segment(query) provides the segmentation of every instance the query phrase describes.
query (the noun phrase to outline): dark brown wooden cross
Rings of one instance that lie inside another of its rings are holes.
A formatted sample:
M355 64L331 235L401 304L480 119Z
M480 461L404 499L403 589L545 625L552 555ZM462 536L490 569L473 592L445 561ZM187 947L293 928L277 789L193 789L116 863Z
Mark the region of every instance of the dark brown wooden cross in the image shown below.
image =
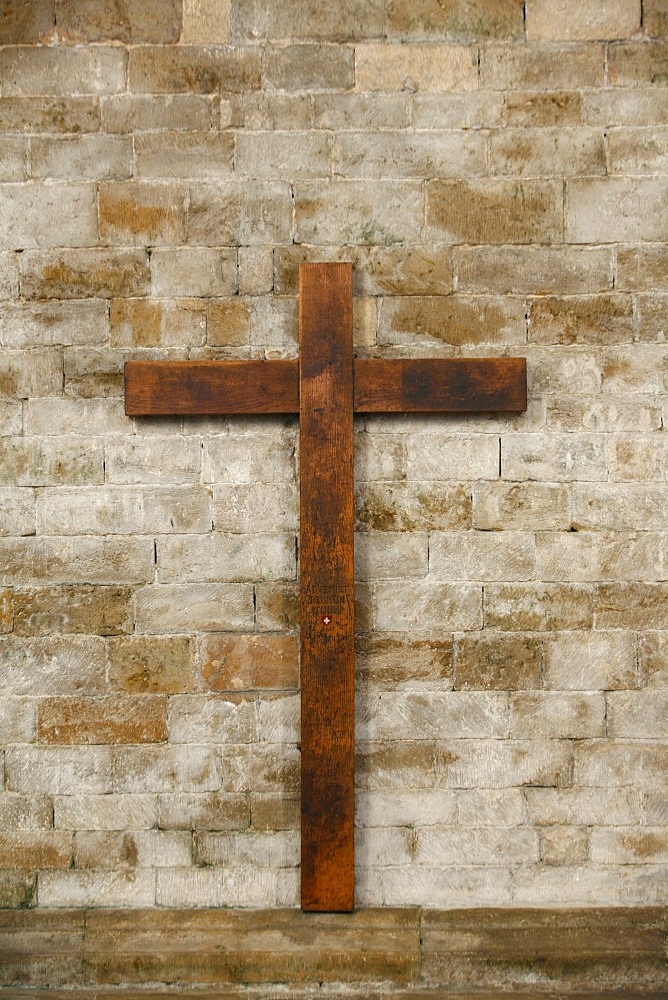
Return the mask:
M521 358L395 360L353 359L352 322L352 265L321 263L300 266L299 305L300 360L129 362L124 366L127 415L206 415L300 413L300 548L301 794L301 909L315 911L350 911L354 904L354 588L353 561L354 513L353 468L353 413L386 412L440 413L526 410L526 362Z

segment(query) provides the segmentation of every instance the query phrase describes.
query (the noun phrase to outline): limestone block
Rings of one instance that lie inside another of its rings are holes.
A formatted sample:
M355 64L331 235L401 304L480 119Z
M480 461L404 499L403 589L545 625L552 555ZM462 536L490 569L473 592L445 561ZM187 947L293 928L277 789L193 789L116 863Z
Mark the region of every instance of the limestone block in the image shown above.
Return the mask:
M133 629L130 604L132 590L126 587L78 585L74 586L33 588L14 592L14 631L22 636L74 633L113 635L129 632Z
M134 583L145 583L154 578L153 544L150 540L127 537L91 538L43 538L0 538L0 560L4 566L7 580L32 587L40 584L81 583L119 585Z
M146 244L169 245L185 242L185 188L176 184L165 185L152 182L135 182L124 184L116 184L109 182L101 185L99 191L100 234L105 242L113 244L142 246Z
M511 735L515 738L523 739L548 738L571 738L580 739L606 735L606 705L604 695L584 693L570 694L558 692L526 693L515 693L511 695Z
M539 532L536 537L537 571L539 578L546 581L561 580L585 581L608 580L646 580L650 581L666 579L668 572L665 562L666 535L643 531L636 533L578 531L574 532Z
M475 484L473 491L473 526L484 531L496 531L565 530L571 526L569 491L566 485L546 483L524 482L515 484L481 482Z
M195 484L199 482L201 462L201 449L198 442L187 438L154 436L150 437L129 437L111 442L105 446L105 474L107 483L122 485L183 484Z
M498 475L499 449L499 438L493 434L471 434L464 436L451 436L434 432L428 434L419 432L411 435L407 443L408 456L407 475L408 480L426 481L455 479L459 480L496 479Z
M45 907L68 907L79 908L103 906L110 907L150 907L155 905L156 891L156 871L108 872L82 871L73 870L65 872L46 872L41 875L39 889L39 903Z
M299 866L299 838L295 831L257 832L236 833L204 832L197 835L195 842L195 863L201 865L214 865L232 869L252 867L273 869Z
M209 0L186 0L183 6L183 20L180 40L182 44L223 44L229 41L230 35L230 0L217 0L213 3Z
M114 748L114 791L125 794L167 792L203 792L216 791L220 786L220 764L218 755L213 747L192 745L184 746L151 746L122 747Z
M343 0L335 9L321 5L312 0L305 0L297 6L288 0L236 0L233 12L234 33L250 40L266 38L281 39L304 38L310 40L348 41L359 38L380 37L384 34L384 0Z
M179 636L153 638L132 636L122 639L113 639L108 645L108 679L112 689L132 694L172 694L192 690L194 684L191 645L190 639Z
M5 46L0 53L0 74L3 80L3 96L59 95L66 96L73 92L79 95L98 95L116 93L124 90L126 82L127 52L122 47L90 46L27 46Z
M29 743L35 741L36 729L36 708L35 703L28 699L8 697L0 705L0 724L3 734L4 743ZM4 867L12 867L11 864Z
M136 593L136 631L149 634L174 633L188 633L195 631L247 630L253 628L253 587L246 584L213 584L153 585L138 589Z
M589 175L602 175L607 172L603 139L599 131L579 128L540 129L528 128L519 129L507 127L501 130L491 132L489 139L489 155L492 174L517 177Z
M353 94L341 93L316 93L313 98L314 128L332 129L379 129L383 128L404 129L409 125L409 108L408 99L405 95L372 93L364 94L357 92Z
M30 299L67 299L127 297L147 294L150 288L150 280L147 254L143 251L105 248L89 248L85 250L65 250L25 251L20 258L21 296Z
M392 868L382 870L380 879L382 888L383 898L388 905L439 907L445 906L447 901L453 906L470 907L475 902L482 906L508 906L511 900L511 883L509 871L499 866L460 866L438 867L425 865L418 869Z
M414 177L466 177L483 174L486 170L484 139L476 132L455 130L446 132L418 132L412 133L387 131L370 133L349 131L335 135L332 154L333 175L353 178Z
M239 294L244 295L262 295L273 291L274 284L273 261L273 254L271 248L255 247L240 247L238 251L238 272Z
M206 306L200 299L152 300L138 299L113 299L110 307L111 346L115 348L140 347L195 347L204 345L206 337Z
M174 793L157 796L157 803L159 811L159 825L160 829L206 830L210 831L247 829L250 824L250 809L247 796L241 794L231 795L216 793Z
M361 739L372 740L420 739L425 740L503 738L508 733L508 702L506 694L481 692L431 692L419 693L403 692L384 692L362 699L361 711L358 715L358 730Z
M605 65L604 46L595 44L561 45L533 44L530 49L510 43L492 42L481 49L481 86L494 90L519 90L540 91L544 89L546 79L550 80L550 88L554 90L576 90L603 86Z
M523 785L549 787L563 787L572 784L573 754L571 746L563 740L538 739L522 740L457 740L441 742L436 745L436 783L438 787L471 788L515 788Z
M421 690L428 689L442 690L452 687L452 642L449 637L429 632L422 633L374 632L368 635L357 634L355 645L357 678L361 689L375 685L387 689Z
M231 181L214 184L192 183L190 191L190 202L188 220L188 242L194 245L213 246L260 245L286 242L290 239L292 219L292 206L289 188L284 184L276 182Z
M72 855L72 839L70 833L49 831L39 832L24 832L18 833L0 833L0 862L3 868L47 869L70 868Z
M338 45L295 44L284 46L267 46L264 51L263 62L263 83L267 88L282 91L330 90L345 90L353 87L355 80L354 54L351 48Z
M570 295L608 290L612 283L612 253L605 248L524 246L479 247L457 247L454 252L458 289L462 292L485 293L517 293Z
M415 577L422 578L426 576L429 568L428 537L425 533L414 532L404 535L370 532L358 534L355 543L355 577L360 580L369 580L405 578Z
M664 37L659 40L646 42L623 42L610 46L608 61L608 77L611 84L619 86L637 86L658 84L665 84L668 67L668 47Z
M469 827L464 830L458 826L452 827L437 825L417 830L416 864L446 867L468 865L522 865L540 858L537 832L526 827L521 827L496 830L489 827Z
M398 583L390 582L376 584L373 589L373 613L374 627L388 631L426 629L470 630L480 628L482 623L481 586L474 584L452 584L409 581Z
M607 88L603 90L594 90L583 94L583 111L587 124L607 126L612 120L618 125L637 126L641 125L666 124L668 116L668 96L664 90L659 90L651 86ZM638 248L641 254L644 248Z
M64 699L60 697L41 699L38 705L38 733L40 742L47 744L124 744L159 743L167 740L167 702L165 698L155 697L122 697Z
M633 635L618 631L567 632L547 637L544 642L545 652L545 687L560 690L603 690L622 689L635 687L635 640Z
M536 583L524 584L491 583L485 587L485 626L497 628L504 631L551 631L559 629L591 628L593 622L593 594L591 588L581 584Z
M471 524L471 493L465 487L457 485L445 485L434 482L425 483L415 482L366 482L357 484L356 495L357 530L396 531L438 531L469 528Z
M596 589L594 610L597 628L663 629L668 609L668 586L664 583L649 583L620 582L600 584Z
M664 747L648 741L632 740L584 740L575 744L573 780L575 785L607 789L631 787L640 791L653 791L663 779L668 761L668 751Z
M0 493L0 535L17 536L33 535L35 531L35 495L33 489L21 488L1 488Z
M657 178L633 178L610 177L603 179L575 179L567 182L566 236L570 243L606 243L660 240L664 238L668 221L668 193L662 181Z
M34 97L0 97L0 128L9 132L53 133L96 132L100 126L101 117L98 97L80 97L70 94L63 97L38 96Z
M609 828L605 826L591 831L591 858L593 862L605 864L633 864L639 862L645 864L665 864L668 859L668 835L664 827L638 829L637 827L623 828Z
M580 91L531 91L511 90L503 96L503 120L505 124L518 127L579 125L584 123L583 109L585 97Z
M213 518L214 530L226 532L279 531L295 531L298 526L298 491L296 485L277 483L243 484L225 484L214 487Z
M159 869L180 867L189 864L192 857L192 838L190 834L157 830L115 832L101 831L77 832L74 843L74 856L76 868L84 870L155 868Z
M179 487L126 487L106 486L91 490L45 489L40 492L37 502L37 529L40 534L72 535L93 534L111 535L115 534L208 533L211 529L210 495L208 489L199 485Z
M561 242L563 233L562 184L551 180L529 179L518 181L491 179L463 181L432 180L427 183L427 225L429 238L456 244L476 243L511 244L528 244Z
M0 182L18 182L27 180L28 156L28 144L26 139L15 137L6 137L3 141L3 147L0 153Z
M640 637L638 651L639 655L640 671L643 686L649 688L660 688L668 685L668 634L664 632L653 632Z
M524 791L529 819L533 823L540 826L564 825L568 826L631 825L637 822L639 815L639 799L637 793L626 789L600 789L593 796L590 788L528 788Z
M485 38L511 37L522 38L524 33L522 5L515 0L493 0L487 3L476 0L450 0L444 3L439 0L422 0L408 5L401 0L390 0L388 7L388 27L390 35L399 34L403 37L434 37L440 40L443 36L458 38L464 37Z
M66 180L73 176L81 180L118 179L129 178L133 172L133 152L131 139L123 137L96 135L86 135L75 137L34 137L31 143L30 176L37 179L56 180Z
M414 127L423 129L474 128L488 128L502 124L503 100L499 93L469 91L468 92L435 94L417 92L411 97L412 123Z
M298 687L299 673L298 642L296 636L255 634L227 635L218 634L205 637L202 649L201 673L206 687L214 691L231 691L257 689L293 689Z
M475 49L457 45L371 44L362 43L355 47L355 88L362 91L420 91L443 92L477 90L477 54Z
M276 872L265 869L261 870L253 867L235 869L193 868L163 870L157 874L156 904L163 907L241 907L258 908L276 906Z
M129 60L129 79L131 91L135 93L194 93L243 92L250 89L258 89L261 81L260 62L260 52L250 47L238 48L227 46L142 46L131 49Z
M329 177L331 171L330 160L330 145L328 136L321 133L292 131L265 133L243 132L237 135L235 149L235 172L239 177L264 178L271 180L290 180L319 177Z
M607 697L609 734L614 737L665 739L668 733L668 693L657 689L649 689L645 691L622 691L610 693Z
M261 741L277 744L298 744L300 739L300 696L296 693L284 694L270 693L263 696L258 707L258 736Z
M458 800L456 791L449 789L413 789L409 788L404 791L366 791L358 794L356 801L356 824L364 828L377 828L401 826L420 827L427 827L437 823L456 823Z
M634 339L634 313L632 296L626 295L599 295L573 298L544 298L530 301L529 322L529 337L532 342L547 344L597 344L602 345L631 343Z
M24 639L10 635L0 638L0 661L3 666L4 688L6 694L16 696L47 696L57 690L60 696L103 693L105 686L104 644L102 639L89 637L84 638L58 637L39 639Z
M615 397L610 395L589 397L560 395L549 399L547 409L547 423L550 428L559 431L651 431L660 429L662 422L662 416L656 396ZM600 487L591 485L592 491L605 488L601 483ZM576 485L575 490L581 489Z
M501 468L504 479L517 480L545 480L554 482L587 481L603 480L607 478L607 457L605 436L595 434L552 434L548 435L516 434L512 436L503 436L501 440Z
M517 827L525 822L525 810L522 792L519 788L485 789L472 788L455 791L458 808L458 822L469 827ZM446 817L443 822L448 822Z
M640 30L641 8L639 0L595 0L584 7L573 0L529 0L526 6L526 30L528 39L581 41L594 40L610 40L630 37Z
M134 141L136 176L150 178L205 178L224 179L232 176L234 152L234 141L232 136L226 132L218 133L185 131L164 131L138 134Z
M212 115L212 106L209 98L196 94L144 95L119 94L102 97L100 106L102 127L105 132L124 134L152 130L206 130L210 127Z
M524 344L526 340L525 304L522 300L509 298L505 300L483 296L444 296L422 297L414 296L394 297L381 300L377 339L380 344L416 344L428 346L430 342L455 346Z
M95 795L75 794L55 796L53 807L53 822L56 829L84 831L89 830L140 830L156 828L158 824L158 802L156 796L142 795Z
M296 184L296 233L298 241L314 244L389 244L418 241L422 225L424 193L418 181L354 181L336 180L326 186L305 182Z
M51 797L45 796L26 796L14 793L0 794L0 816L2 829L8 831L49 829L53 828L53 809Z
M111 791L112 772L111 767L111 749L107 747L34 747L7 750L5 762L7 791L19 791L25 794L43 793L56 794L98 794Z
M457 637L455 645L454 670L454 685L456 689L469 690L498 690L502 691L536 689L541 688L541 669L542 647L540 640L531 635L511 635L485 630L479 634L473 633Z
M18 250L36 247L79 247L98 243L98 229L96 203L94 186L90 184L9 184L0 186L0 248Z
M429 570L432 577L439 580L517 580L532 579L535 574L535 552L533 535L527 532L510 532L494 533L474 531L462 532L433 532L429 539Z

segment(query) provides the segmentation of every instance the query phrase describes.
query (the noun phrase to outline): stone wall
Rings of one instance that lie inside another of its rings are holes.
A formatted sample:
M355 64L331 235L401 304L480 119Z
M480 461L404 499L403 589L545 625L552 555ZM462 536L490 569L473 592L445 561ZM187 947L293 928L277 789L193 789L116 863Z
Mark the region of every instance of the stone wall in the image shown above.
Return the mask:
M88 0L3 0L0 4L0 699L0 906L292 906L298 903L297 423L294 418L126 419L121 369L128 358L293 358L297 352L297 273L300 260L351 260L355 265L355 337L358 356L527 356L530 403L522 417L372 417L356 420L358 635L357 885L359 905L520 906L647 904L666 900L668 656L668 440L666 420L668 294L668 17L665 0L384 0Z

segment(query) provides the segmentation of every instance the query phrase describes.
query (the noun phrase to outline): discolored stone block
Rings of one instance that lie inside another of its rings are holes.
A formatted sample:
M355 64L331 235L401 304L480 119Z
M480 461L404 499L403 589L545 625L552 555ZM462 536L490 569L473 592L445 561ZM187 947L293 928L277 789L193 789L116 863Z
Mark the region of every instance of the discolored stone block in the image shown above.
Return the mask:
M358 530L394 531L412 531L462 529L471 527L471 493L465 487L457 485L447 486L438 483L402 482L366 482L357 484L356 495L356 518Z
M131 631L130 608L131 589L125 587L83 586L50 587L16 591L14 602L15 613L14 628L16 634L24 636L75 633L110 635Z
M57 299L110 298L116 296L131 296L148 294L150 281L147 255L142 251L103 249L90 248L85 250L26 251L21 255L20 264L21 295L30 299Z
M522 4L515 0L493 0L487 3L476 0L448 0L444 3L437 0L419 0L415 3L407 4L401 0L390 0L388 7L387 24L390 35L398 34L403 37L418 38L480 38L523 37L524 29Z
M593 596L591 588L583 585L572 585L552 583L518 584L493 583L485 588L485 626L497 628L504 631L550 631L558 629L589 628L593 625Z
M167 699L156 697L137 697L133 698L107 697L76 699L50 698L40 700L38 707L38 735L42 742L52 744L85 744L158 743L167 740Z
M114 298L111 303L110 314L111 337L110 342L112 347L142 347L199 346L204 345L206 334L206 315L204 303L195 299L158 300L137 298L125 299Z
M364 39L383 35L384 21L384 0L341 0L336 9L324 7L313 0L305 0L297 5L285 0L235 0L233 8L233 25L235 34L248 40L301 38L309 40L347 41L360 38Z
M377 338L379 344L394 344L421 345L433 342L459 347L463 345L505 345L523 343L526 337L525 306L521 300L490 298L480 296L470 297L461 295L424 297L413 296L404 298L398 296L382 299L380 307Z
M458 637L455 642L454 669L454 685L456 689L469 690L516 690L537 689L542 686L541 673L542 645L540 638L530 635L509 635L486 631L478 635L473 634Z
M352 88L355 81L355 70L353 50L342 45L291 45L284 47L266 47L263 63L263 83L271 89L286 91L317 90L344 90Z
M109 243L140 245L145 243L170 244L184 242L185 212L184 206L185 192L182 187L135 182L131 184L104 184L100 187L99 198L100 236Z
M374 44L358 44L355 50L355 86L360 91L414 91L440 92L477 90L477 50L463 46L431 45L420 45L388 43L382 45Z
M530 0L526 6L526 27L528 39L581 41L590 40L608 40L632 37L640 29L641 9L639 0L595 0L584 7L571 0Z
M548 180L512 180L450 181L431 180L427 186L427 226L431 238L453 243L549 243L561 241L563 232L562 209L562 185Z
M258 634L229 636L221 635L211 635L205 638L202 654L201 674L207 687L215 691L226 691L256 689L297 688L299 681L298 643L296 636Z
M222 179L232 176L234 149L234 140L231 134L188 131L162 131L136 135L134 143L135 159L135 171L137 176L151 178L192 178L207 177Z
M68 46L20 46L5 46L0 53L0 71L3 81L3 97L13 96L54 95L66 97L73 92L79 95L99 95L119 92L125 89L127 61L127 52L121 47L93 46L80 47Z
M129 60L129 77L130 89L135 93L188 93L204 94L224 92L242 92L259 89L261 81L260 52L249 47L237 48L226 46L198 46L185 45L176 47L142 46L131 50Z
M143 694L174 694L192 690L194 685L191 645L191 639L184 636L158 637L137 637L113 639L108 646L109 682L113 689L134 695Z

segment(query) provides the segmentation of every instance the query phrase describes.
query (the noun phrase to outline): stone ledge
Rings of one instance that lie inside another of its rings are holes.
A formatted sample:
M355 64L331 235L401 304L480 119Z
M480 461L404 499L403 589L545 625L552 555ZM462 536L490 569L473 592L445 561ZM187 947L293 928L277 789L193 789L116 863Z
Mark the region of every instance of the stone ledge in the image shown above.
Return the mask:
M569 910L515 909L422 910L381 908L363 909L351 914L305 914L298 910L128 910L0 910L0 987L68 987L67 996L82 998L145 995L140 988L180 985L193 989L193 995L210 1000L203 987L226 987L214 996L270 996L260 984L271 984L272 996L308 997L315 994L380 996L443 997L442 987L475 1000L475 990L489 990L496 995L511 991L527 1000L534 996L596 992L628 998L633 994L668 998L668 962L666 956L668 909L656 907ZM20 1000L16 989L2 992L2 998ZM48 996L53 1000L59 995L50 988Z

